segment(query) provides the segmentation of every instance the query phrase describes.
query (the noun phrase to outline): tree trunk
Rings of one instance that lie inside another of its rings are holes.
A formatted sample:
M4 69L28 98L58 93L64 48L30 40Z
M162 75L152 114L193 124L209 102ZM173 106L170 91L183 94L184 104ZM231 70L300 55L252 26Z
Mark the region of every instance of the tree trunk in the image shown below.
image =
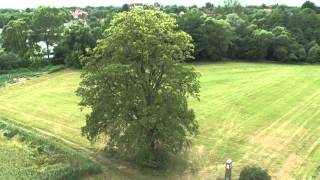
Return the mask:
M151 151L154 155L155 154L155 150L156 150L154 138L152 138L150 145Z
M47 51L47 56L49 62L50 54L49 45L47 33L45 33L45 40Z

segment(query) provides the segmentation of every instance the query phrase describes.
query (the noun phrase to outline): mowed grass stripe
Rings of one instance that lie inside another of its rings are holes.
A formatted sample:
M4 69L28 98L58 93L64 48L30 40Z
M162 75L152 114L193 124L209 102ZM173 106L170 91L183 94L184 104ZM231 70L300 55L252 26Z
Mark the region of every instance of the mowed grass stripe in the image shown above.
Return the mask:
M21 85L17 85L13 87L7 87L0 90L0 103L2 104L0 108L0 115L7 118L13 119L25 125L31 126L55 134L60 137L84 146L90 147L90 143L85 138L81 136L80 128L84 125L84 114L80 112L78 104L80 99L74 94L80 80L79 71L66 70L57 73L46 75L42 77L33 79Z
M273 176L285 178L293 178L306 177L312 175L320 164L320 152L319 148L320 138L319 126L320 122L320 70L319 66L295 65L240 63L218 63L212 64L193 65L201 74L201 101L190 100L190 105L195 111L200 127L200 135L194 140L195 144L190 158L197 160L199 177L212 177L218 175L223 175L225 159L230 158L234 159L234 174L238 174L242 167L249 164L259 164L270 170ZM80 81L80 71L66 70L28 81L24 84L0 89L0 116L14 119L21 123L44 130L85 147L90 147L89 142L80 134L80 127L84 125L84 113L80 112L78 104L80 99L74 93Z
M193 106L196 110L200 123L203 128L197 142L207 147L208 151L213 151L212 161L221 161L230 157L240 161L240 165L246 162L255 163L266 160L270 161L270 152L263 154L258 153L264 149L254 144L248 143L251 136L254 136L256 133L265 129L270 129L265 136L273 136L273 128L267 128L270 126L276 128L281 125L282 134L291 134L298 135L299 131L286 129L284 125L294 123L298 123L296 128L300 129L299 125L308 127L313 126L317 127L320 123L315 121L317 110L308 108L308 103L312 103L312 106L320 104L318 98L314 99L318 94L319 85L318 66L303 66L275 65L278 68L271 68L269 75L265 74L262 78L258 76L256 80L246 84L246 89L241 89L243 81L239 80L231 83L238 91L223 88L219 89L214 89L220 92L211 91L205 85L202 89L202 92L213 97L208 104L203 104L203 101L194 103ZM281 164L285 164L284 159L289 157L286 152L294 152L293 144L287 143L281 144L279 149L286 150L285 152L278 151L276 155L271 155L279 158L283 155ZM270 163L265 166L272 168L275 174L280 171L280 165ZM232 74L226 66L225 78L228 79ZM213 76L203 75L203 78L214 78L214 73L209 73ZM294 137L289 137L283 142L294 141ZM226 94L223 99L219 100L219 96L222 92ZM297 142L310 141L312 144L312 139L307 138ZM265 65L267 69L273 65ZM220 87L225 86L224 85L211 85ZM251 77L248 71L248 80ZM258 83L262 84L259 89ZM319 138L319 134L314 136ZM294 148L298 148L298 143ZM312 116L307 120L309 115ZM241 161L242 157L245 160ZM209 80L204 81L209 82Z

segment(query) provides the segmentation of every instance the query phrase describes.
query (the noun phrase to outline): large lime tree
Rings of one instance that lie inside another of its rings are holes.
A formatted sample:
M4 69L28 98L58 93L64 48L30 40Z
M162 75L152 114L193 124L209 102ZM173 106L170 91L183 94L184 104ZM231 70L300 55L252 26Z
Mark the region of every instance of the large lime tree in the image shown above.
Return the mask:
M105 31L104 38L98 41L97 47L93 50L92 55L84 60L86 64L82 74L82 80L77 93L82 99L80 105L91 109L86 119L86 124L82 129L83 134L93 141L102 134L107 136L107 148L122 155L132 158L138 162L148 166L159 167L165 162L170 154L176 154L186 149L190 144L192 136L197 134L198 126L193 110L188 107L187 98L191 97L198 98L199 92L199 86L198 75L191 66L185 66L184 61L188 58L192 58L191 54L193 50L192 39L188 34L178 29L175 19L159 11L136 9L130 11L117 14L113 20L109 29Z

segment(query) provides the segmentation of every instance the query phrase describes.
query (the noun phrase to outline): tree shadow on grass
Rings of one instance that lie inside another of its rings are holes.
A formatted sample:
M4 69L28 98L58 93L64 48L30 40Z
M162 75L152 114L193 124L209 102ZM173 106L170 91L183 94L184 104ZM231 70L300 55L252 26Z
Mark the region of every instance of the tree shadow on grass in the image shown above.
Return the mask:
M98 153L96 157L103 166L103 173L93 178L96 179L102 179L106 178L111 179L181 179L183 176L183 179L193 179L192 177L197 176L198 172L198 168L197 163L190 162L189 157L188 153L185 153L177 155L171 155L167 160L162 168L151 168L144 166L140 166L135 163L131 160L124 160L111 154L102 151Z

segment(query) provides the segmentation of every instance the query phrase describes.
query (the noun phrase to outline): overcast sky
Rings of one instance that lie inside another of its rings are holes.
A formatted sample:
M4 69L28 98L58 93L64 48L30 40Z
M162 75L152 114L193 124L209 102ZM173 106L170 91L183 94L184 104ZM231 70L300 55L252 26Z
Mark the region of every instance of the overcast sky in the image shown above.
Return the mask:
M119 6L123 5L124 3L128 3L137 2L147 4L153 4L154 2L158 2L161 4L176 4L190 6L195 4L199 6L203 5L207 2L211 2L216 5L223 4L223 0L134 0L79 0L0 0L0 8L13 8L24 9L28 7L32 8L37 7L41 5L48 6L62 7L63 6L78 6L82 7L90 5L91 6L106 6L110 5ZM240 0L242 5L254 5L269 4L267 5L274 4L284 4L292 6L301 6L305 0ZM313 0L316 4L320 5L320 0Z

